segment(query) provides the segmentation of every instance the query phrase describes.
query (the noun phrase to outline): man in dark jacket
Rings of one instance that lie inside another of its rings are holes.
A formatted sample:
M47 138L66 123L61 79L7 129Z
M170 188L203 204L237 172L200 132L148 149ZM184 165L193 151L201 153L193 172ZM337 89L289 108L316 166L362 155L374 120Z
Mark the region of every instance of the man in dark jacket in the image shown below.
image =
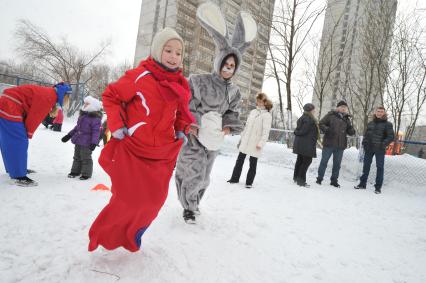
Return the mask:
M384 160L386 147L394 140L394 134L392 122L387 121L387 116L384 107L381 106L376 108L375 114L373 119L367 126L362 144L365 152L364 156L363 173L360 179L360 183L354 189L366 189L366 185L372 161L373 156L375 156L377 170L375 188L375 193L380 195L383 182L384 170Z
M354 129L348 113L348 104L344 101L340 101L337 105L336 110L330 111L327 115L323 117L319 123L319 127L324 134L322 156L318 171L317 184L321 184L326 170L329 159L333 154L333 165L330 185L339 188L338 180L340 168L344 150L347 148L347 135L355 135L355 131Z

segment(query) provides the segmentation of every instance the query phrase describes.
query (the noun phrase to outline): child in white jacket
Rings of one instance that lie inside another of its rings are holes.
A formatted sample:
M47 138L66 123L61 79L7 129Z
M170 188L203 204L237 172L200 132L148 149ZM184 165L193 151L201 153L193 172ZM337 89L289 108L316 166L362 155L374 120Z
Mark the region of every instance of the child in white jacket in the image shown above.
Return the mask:
M238 183L239 181L245 159L247 155L249 155L250 166L246 180L246 188L251 188L256 174L257 162L263 148L268 140L269 134L271 128L272 116L270 112L272 108L272 102L268 99L266 94L260 92L256 97L256 108L251 111L247 119L246 125L241 135L241 139L238 147L240 151L230 180L227 181L230 183Z

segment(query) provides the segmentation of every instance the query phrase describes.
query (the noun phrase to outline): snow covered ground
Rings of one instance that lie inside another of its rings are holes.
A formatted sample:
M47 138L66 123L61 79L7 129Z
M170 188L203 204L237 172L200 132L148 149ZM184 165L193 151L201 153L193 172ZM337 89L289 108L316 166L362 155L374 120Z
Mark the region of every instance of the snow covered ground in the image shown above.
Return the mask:
M87 252L88 230L93 220L110 198L109 192L94 192L89 189L100 182L109 185L109 179L96 163L93 179L86 181L65 178L71 167L73 148L72 143L62 144L60 139L73 125L66 122L63 134L39 128L30 144L29 167L38 172L31 176L41 184L36 188L22 188L11 185L1 163L0 173L0 282L266 282L426 282L426 189L424 184L408 185L400 175L401 185L394 181L386 184L381 195L375 195L371 187L364 192L351 189L356 183L353 173L358 163L347 159L356 154L347 154L342 170L341 189L334 189L326 184L321 186L314 184L318 159L313 164L308 177L311 188L301 189L293 184L291 171L296 157L282 145L268 144L252 190L243 187L245 176L237 186L225 182L230 177L236 156L236 137L228 139L222 154L218 158L212 173L212 183L201 205L201 214L198 225L186 225L181 218L182 210L176 196L174 180L171 180L169 197L158 218L144 235L140 252L130 253L122 249L107 251L101 248L92 253ZM99 155L100 149L95 150L94 159ZM416 168L425 172L426 166Z

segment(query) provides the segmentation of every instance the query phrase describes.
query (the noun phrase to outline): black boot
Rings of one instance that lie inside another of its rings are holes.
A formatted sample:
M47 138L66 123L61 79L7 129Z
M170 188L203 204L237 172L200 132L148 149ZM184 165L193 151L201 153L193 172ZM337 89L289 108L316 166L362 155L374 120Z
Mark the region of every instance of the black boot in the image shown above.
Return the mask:
M321 185L322 181L322 178L318 177L317 178L316 183L320 185Z
M375 186L375 193L377 194L381 194L381 187Z
M196 224L196 220L194 212L188 209L184 209L183 214L184 221L189 224Z
M26 176L21 177L13 178L14 179L14 183L19 186L26 187L30 187L39 185L38 184L38 183L31 179Z
M239 183L239 182L231 179L227 181L228 183L233 184Z
M87 180L91 177L87 176L82 176L84 175L80 176L80 178L78 179L83 180Z
M338 184L337 180L332 180L334 181L331 181L330 185L336 187L336 188L340 188L340 184Z
M69 173L67 177L70 178L74 178L80 175L79 173L75 173L71 172L72 173Z
M366 189L366 186L362 184L358 184L358 185L353 188L355 189Z

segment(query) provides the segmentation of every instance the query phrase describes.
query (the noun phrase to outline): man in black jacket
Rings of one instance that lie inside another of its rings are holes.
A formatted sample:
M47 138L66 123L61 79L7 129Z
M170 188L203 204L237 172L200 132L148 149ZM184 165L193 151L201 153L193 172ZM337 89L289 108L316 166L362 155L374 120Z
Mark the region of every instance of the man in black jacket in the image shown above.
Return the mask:
M319 123L319 127L324 134L322 156L319 168L318 169L318 175L316 183L321 184L326 170L329 159L333 154L333 165L330 185L339 188L338 180L340 168L344 150L347 148L347 135L355 135L355 131L354 129L348 113L348 104L344 101L340 101L337 105L336 110L330 112L323 117Z
M377 170L375 188L375 193L380 195L383 182L384 170L384 160L386 147L394 140L394 134L392 122L387 121L387 116L384 107L381 106L376 108L375 114L373 119L367 126L362 144L365 152L363 167L363 173L360 179L360 183L354 189L366 189L366 186L371 165L373 156L375 156Z

